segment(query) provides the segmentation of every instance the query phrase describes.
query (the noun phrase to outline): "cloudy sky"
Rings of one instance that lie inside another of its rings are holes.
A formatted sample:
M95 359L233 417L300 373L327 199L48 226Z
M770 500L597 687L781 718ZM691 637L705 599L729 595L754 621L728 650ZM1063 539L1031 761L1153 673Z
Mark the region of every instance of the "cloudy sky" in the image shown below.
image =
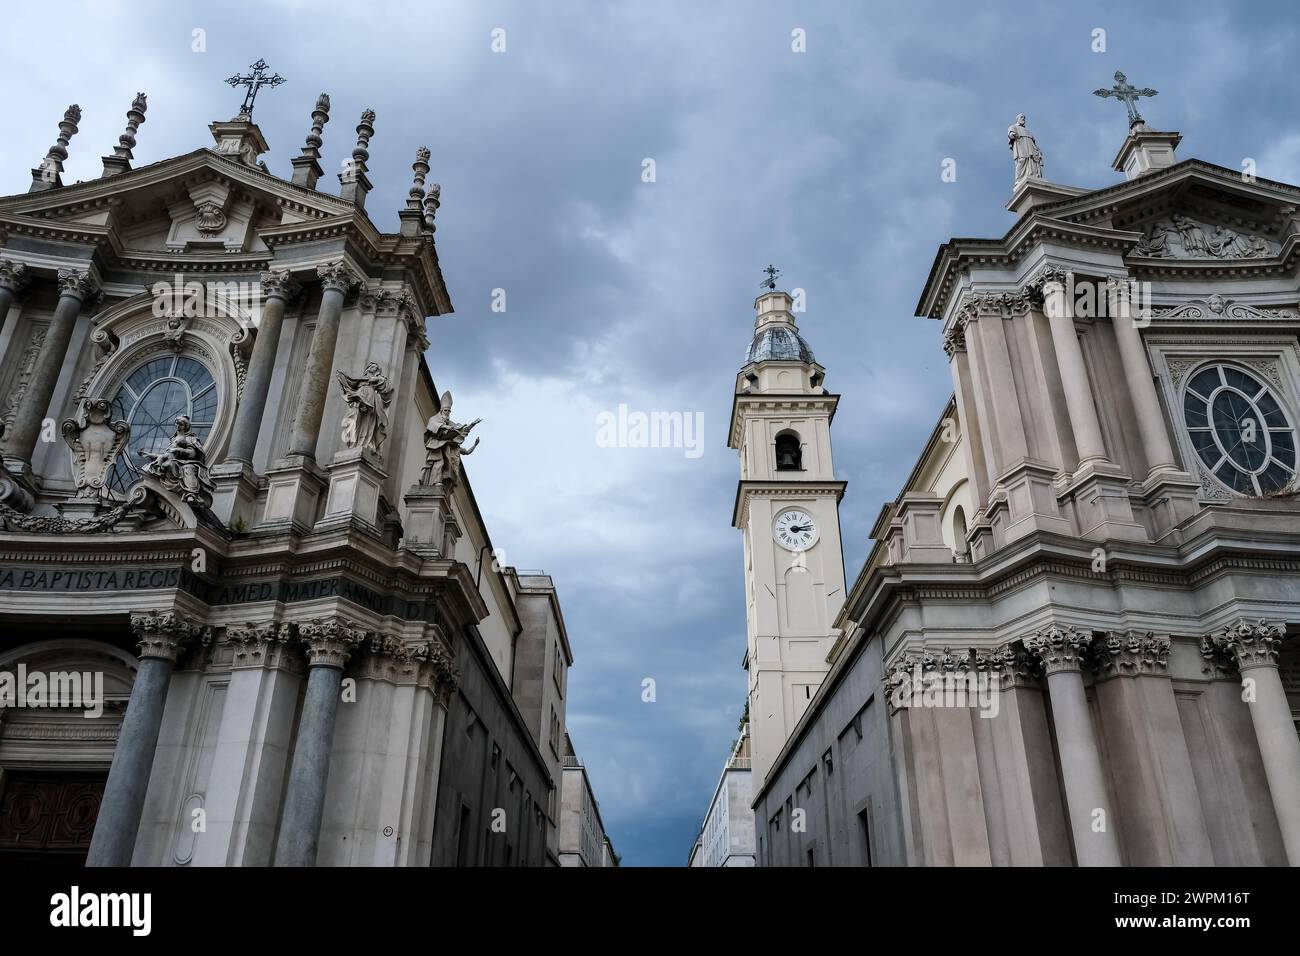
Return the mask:
M268 167L288 178L318 92L332 94L324 164L342 168L362 109L377 111L367 208L380 229L394 232L416 147L432 148L431 180L443 184L436 242L456 313L430 322L430 368L465 417L482 417L483 444L467 464L480 504L507 562L555 576L577 660L570 681L569 730L590 771L607 829L626 864L682 865L716 782L745 698L741 537L729 524L739 465L725 438L735 374L751 332L760 269L772 261L808 296L800 325L842 400L834 425L836 474L849 482L841 517L850 581L860 568L878 507L895 495L952 388L936 324L912 314L937 245L952 236L1002 236L1013 170L1004 135L1017 112L1026 112L1053 182L1097 188L1118 181L1109 165L1126 132L1122 106L1089 95L1118 69L1161 94L1141 109L1153 128L1182 130L1181 154L1236 168L1252 157L1261 177L1300 182L1300 127L1276 97L1293 90L1297 24L1289 4L1254 4L1243 14L1216 3L1093 3L1086 14L1047 3L532 2L155 4L138 1L7 8L0 67L8 113L0 154L0 192L24 192L69 102L85 111L64 181L97 177L137 90L150 94L137 165L211 144L206 124L235 114L241 98L221 81L261 56L289 82L259 97L255 115L271 146ZM599 447L596 418L618 409L703 414L702 451ZM642 702L643 679L656 681L656 702ZM493 289L505 289L505 312L492 311ZM805 31L806 53L792 50L793 30ZM956 181L940 178L946 160L955 161ZM492 50L496 28L504 29L505 52Z

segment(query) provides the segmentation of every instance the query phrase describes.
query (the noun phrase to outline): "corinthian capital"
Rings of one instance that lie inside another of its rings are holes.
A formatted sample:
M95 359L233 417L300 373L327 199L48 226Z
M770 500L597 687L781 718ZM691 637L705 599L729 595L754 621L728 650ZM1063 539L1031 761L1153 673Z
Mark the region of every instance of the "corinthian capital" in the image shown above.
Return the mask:
M343 669L355 649L368 637L368 633L339 618L329 618L297 623L297 635L307 646L307 655L310 666L322 666Z
M1091 635L1070 626L1062 627L1051 625L1023 639L1024 646L1040 659L1047 675L1067 671L1081 671L1085 656L1091 643Z
M1222 633L1210 636L1209 641L1217 648L1231 655L1240 672L1257 667L1277 667L1278 653L1285 631L1282 624L1271 624L1264 619L1252 624L1243 619L1225 629Z
M175 663L183 646L201 634L203 629L200 624L172 610L159 610L155 611L133 612L131 616L131 626L139 646L139 657L144 658L160 658Z
M269 270L261 273L259 279L262 292L267 298L276 297L288 301L292 300L297 294L300 289L300 285L287 270Z
M1093 661L1100 677L1156 675L1168 674L1168 657L1171 647L1171 639L1167 636L1158 636L1150 632L1127 631L1123 633L1111 632L1095 640L1092 646Z
M28 285L31 277L29 268L25 264L3 259L0 259L0 288L6 288L16 295Z
M57 279L60 295L73 297L83 302L93 297L98 291L98 284L87 270L61 269L57 275Z
M359 280L355 273L343 260L324 265L318 266L317 273L324 289L329 290L335 290L346 293L358 284Z

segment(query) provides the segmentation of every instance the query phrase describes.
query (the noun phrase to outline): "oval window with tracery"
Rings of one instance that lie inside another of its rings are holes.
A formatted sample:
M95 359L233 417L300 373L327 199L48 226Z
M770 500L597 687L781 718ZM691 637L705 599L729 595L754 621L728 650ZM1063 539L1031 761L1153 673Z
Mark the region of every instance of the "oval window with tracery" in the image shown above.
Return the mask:
M114 464L108 484L114 491L123 492L140 477L142 465L149 460L140 451L159 452L167 448L175 432L176 419L183 415L190 417L193 434L205 443L215 421L217 410L217 390L213 375L204 365L192 358L178 354L148 360L128 376L113 399L113 420L126 420L130 427L128 446Z
M1244 495L1259 496L1284 490L1296 476L1297 455L1295 430L1282 405L1267 385L1252 373L1235 365L1220 363L1203 367L1188 379L1183 398L1184 423L1198 457L1214 477L1231 490Z

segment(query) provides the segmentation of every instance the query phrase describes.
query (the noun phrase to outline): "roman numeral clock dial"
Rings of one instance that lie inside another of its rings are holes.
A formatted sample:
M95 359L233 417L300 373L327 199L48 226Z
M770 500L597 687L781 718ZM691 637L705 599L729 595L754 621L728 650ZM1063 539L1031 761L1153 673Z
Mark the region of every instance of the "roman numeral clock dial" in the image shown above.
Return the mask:
M819 539L819 532L811 515L801 509L791 508L783 511L776 517L773 526L773 538L780 546L791 551L808 551Z

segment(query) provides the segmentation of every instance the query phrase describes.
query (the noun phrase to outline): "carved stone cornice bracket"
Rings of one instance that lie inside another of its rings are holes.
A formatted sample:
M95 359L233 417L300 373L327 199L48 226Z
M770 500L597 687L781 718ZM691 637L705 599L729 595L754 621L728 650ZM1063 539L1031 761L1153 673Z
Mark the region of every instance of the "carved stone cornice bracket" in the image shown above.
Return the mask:
M1228 657L1240 672L1259 667L1277 667L1279 650L1286 628L1281 624L1272 624L1262 619L1253 624L1243 619L1227 627L1221 633L1208 636L1207 641L1217 650ZM1206 654L1204 641L1201 654Z
M18 296L31 282L31 272L26 264L0 258L0 287L9 290L14 296Z
M1111 632L1094 639L1091 649L1092 664L1098 680L1121 676L1163 676L1168 674L1168 659L1172 642L1169 636L1131 630L1123 633Z
M250 668L254 667L279 668L293 665L297 658L291 652L295 636L290 624L277 624L269 622L260 624L229 625L225 632L226 639L233 647L232 668Z
M966 339L967 321L964 316L959 316L949 330L944 334L943 347L945 353L949 360L953 359L956 353L967 351Z
M358 646L370 636L368 632L355 626L340 617L326 618L295 623L296 637L306 645L306 653L309 665L313 667L322 666L341 669L346 665Z
M1028 651L1021 642L1012 642L988 653L976 651L976 669L985 669L999 677L999 686L1003 689L1012 689L1022 687L1041 688L1043 669L1037 656Z
M139 647L139 657L144 658L160 658L175 664L179 657L182 646L201 636L205 630L201 624L173 610L153 610L142 612L131 612L131 626Z
M1091 634L1079 630L1072 626L1063 627L1051 625L1037 631L1023 639L1024 647L1041 660L1046 675L1070 671L1081 672L1084 668L1089 648L1092 642Z

